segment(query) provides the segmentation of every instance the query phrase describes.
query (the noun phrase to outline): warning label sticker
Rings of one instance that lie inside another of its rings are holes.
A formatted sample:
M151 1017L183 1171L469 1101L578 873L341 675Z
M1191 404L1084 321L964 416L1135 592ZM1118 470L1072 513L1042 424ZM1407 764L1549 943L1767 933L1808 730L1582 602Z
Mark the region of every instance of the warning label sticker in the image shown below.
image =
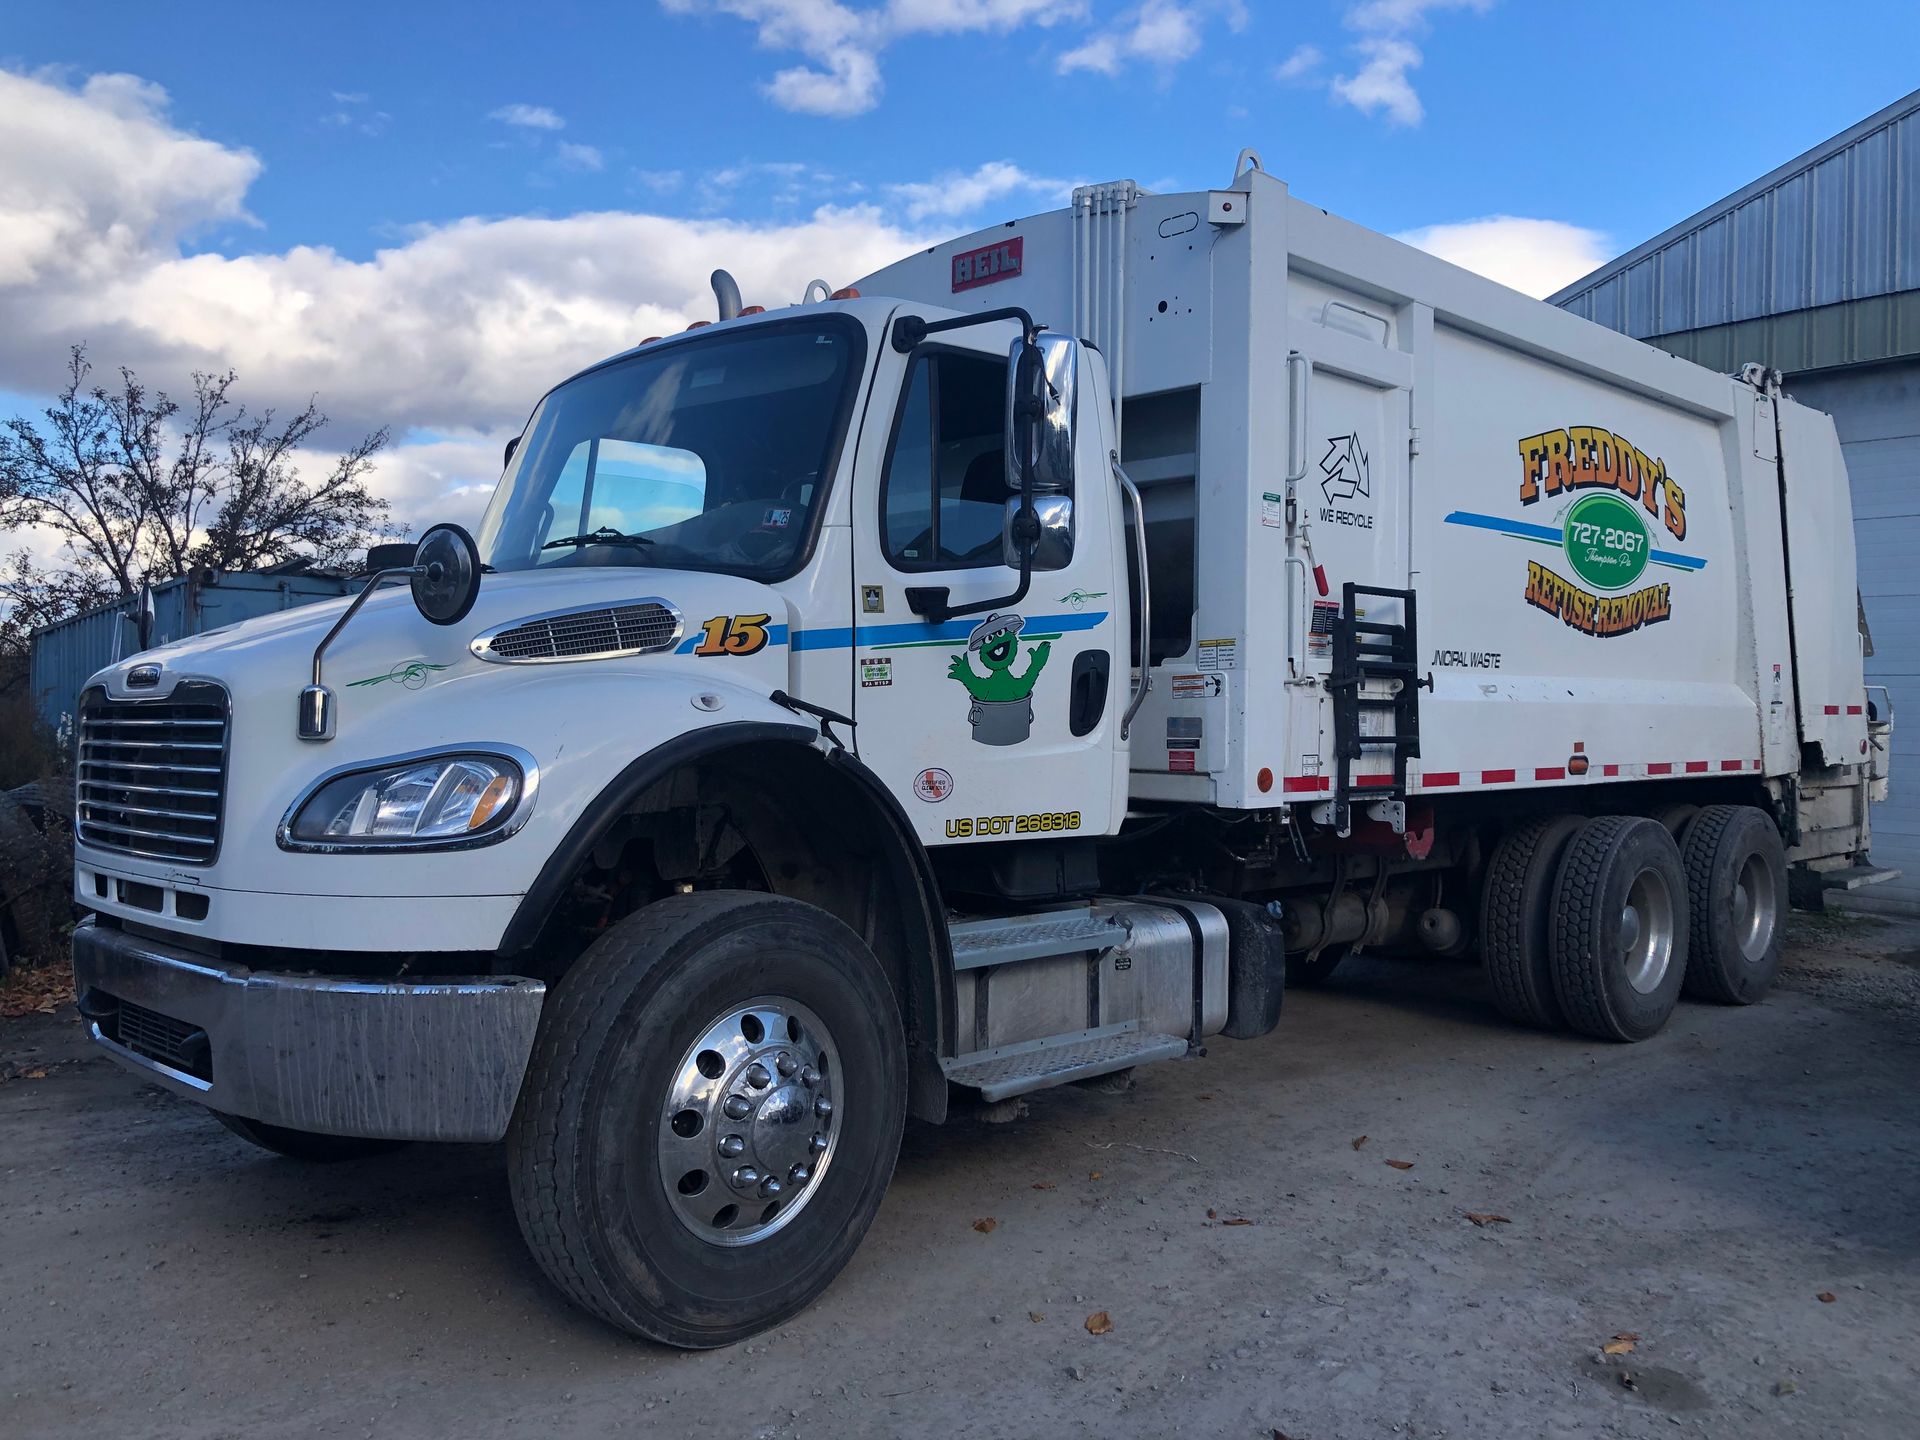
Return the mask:
M1198 648L1198 666L1203 671L1230 671L1237 668L1237 637L1201 639Z

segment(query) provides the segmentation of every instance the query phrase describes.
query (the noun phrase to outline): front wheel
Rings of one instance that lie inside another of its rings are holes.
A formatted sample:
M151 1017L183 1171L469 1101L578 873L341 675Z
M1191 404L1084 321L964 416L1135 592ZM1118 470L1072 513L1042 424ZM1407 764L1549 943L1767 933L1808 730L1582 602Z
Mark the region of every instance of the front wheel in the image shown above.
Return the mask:
M815 1299L847 1263L877 1211L898 1152L905 1114L906 1063L899 1009L881 965L857 936L833 916L799 901L741 891L669 897L619 921L577 961L550 999L507 1142L512 1197L524 1236L544 1273L577 1304L632 1334L692 1349L730 1344L779 1323Z

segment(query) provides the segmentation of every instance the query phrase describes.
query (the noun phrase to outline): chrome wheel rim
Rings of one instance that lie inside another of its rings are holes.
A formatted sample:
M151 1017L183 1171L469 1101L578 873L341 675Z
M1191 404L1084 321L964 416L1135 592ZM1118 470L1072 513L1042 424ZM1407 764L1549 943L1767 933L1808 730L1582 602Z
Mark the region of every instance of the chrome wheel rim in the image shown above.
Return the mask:
M1671 964L1675 929L1675 910L1672 893L1665 877L1653 869L1643 870L1635 877L1623 907L1621 921L1621 957L1628 983L1639 994L1649 994L1658 989Z
M1764 958L1771 946L1777 919L1777 896L1773 872L1762 855L1755 853L1747 857L1736 879L1732 899L1733 926L1739 949L1744 959L1756 963Z
M682 1056L672 1076L660 1120L658 1150L660 1180L677 1219L701 1239L724 1246L749 1245L768 1238L793 1220L812 1199L835 1154L840 1124L836 1095L840 1059L827 1029L811 1009L784 997L762 996L732 1007L712 1021Z

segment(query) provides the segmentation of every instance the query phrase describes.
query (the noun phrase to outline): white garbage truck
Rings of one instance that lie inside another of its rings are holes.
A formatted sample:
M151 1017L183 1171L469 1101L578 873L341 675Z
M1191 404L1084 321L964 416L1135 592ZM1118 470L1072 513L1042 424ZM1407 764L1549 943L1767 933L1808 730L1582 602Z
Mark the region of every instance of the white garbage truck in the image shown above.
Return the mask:
M93 676L79 702L75 970L82 1014L107 1053L274 1152L325 1160L407 1141L505 1141L512 1199L532 1254L562 1292L618 1328L682 1347L723 1345L795 1314L841 1270L876 1214L908 1116L928 1120L1272 1031L1286 984L1315 984L1360 951L1482 956L1496 1005L1515 1022L1631 1042L1658 1032L1681 994L1735 1005L1760 999L1778 967L1788 902L1872 879L1867 801L1885 783L1890 712L1864 684L1848 485L1832 422L1784 397L1773 373L1713 374L1299 202L1248 153L1225 189L1160 196L1123 182L1081 188L1069 207L972 233L795 305L763 309L717 271L718 320L646 341L555 386L513 444L477 535L438 526L354 599L266 617L133 656Z

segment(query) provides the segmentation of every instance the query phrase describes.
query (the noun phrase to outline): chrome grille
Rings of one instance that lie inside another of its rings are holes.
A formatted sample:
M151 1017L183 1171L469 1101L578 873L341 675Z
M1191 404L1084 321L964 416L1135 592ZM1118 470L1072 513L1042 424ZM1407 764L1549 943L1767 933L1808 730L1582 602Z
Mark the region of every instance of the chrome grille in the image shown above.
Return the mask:
M485 633L475 639L472 650L481 658L506 663L532 663L622 656L669 649L680 636L678 613L657 600L644 600L616 606L599 606L544 614Z
M219 849L227 753L228 703L224 689L206 682L183 682L165 699L114 702L98 689L88 691L81 700L76 793L76 834L82 843L103 850L190 863L212 863Z

